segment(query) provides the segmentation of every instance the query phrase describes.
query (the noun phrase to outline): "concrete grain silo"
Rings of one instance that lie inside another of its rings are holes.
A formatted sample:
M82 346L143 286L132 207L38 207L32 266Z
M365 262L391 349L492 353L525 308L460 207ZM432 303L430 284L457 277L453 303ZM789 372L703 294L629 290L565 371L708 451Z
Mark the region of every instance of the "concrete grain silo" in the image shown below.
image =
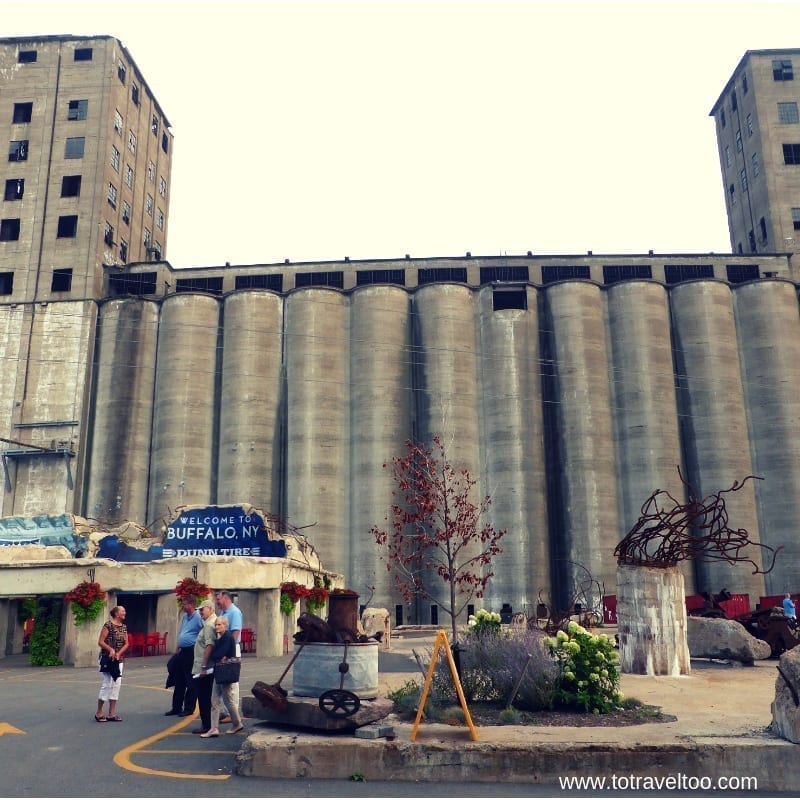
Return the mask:
M150 485L148 521L159 519L178 506L211 503L214 497L214 425L217 379L217 348L220 304L216 298L201 294L180 293L167 296L162 303L158 341L153 430L150 470Z
M418 363L416 379L418 425L415 439L432 448L434 436L439 435L444 445L448 461L457 469L466 468L478 482L476 492L481 488L481 456L479 448L479 409L481 394L479 371L476 300L474 292L466 286L442 283L424 285L415 292L412 302ZM417 613L419 622L446 623L446 619L439 615L435 600L424 601ZM437 575L430 575L425 582L432 597L442 599L450 589Z
M280 490L282 427L281 406L282 393L283 299L272 292L248 290L227 295L223 304L223 334L219 416L219 453L216 503L222 504L246 502L268 513L280 514Z
M753 472L744 403L744 394L730 288L726 283L711 281L691 281L674 286L670 291L679 403L687 479L700 499L727 489ZM758 598L764 591L763 575L752 575L753 567L749 564L732 565L724 561L715 560L710 562L696 561L695 568L697 590L717 593L724 588L734 593L748 593L752 599ZM740 490L723 495L732 529L746 529L752 541L759 541L759 526L755 508L754 481L748 481ZM760 548L752 547L739 554L761 564Z
M617 506L617 469L613 438L608 344L602 288L590 282L563 282L549 285L544 292L547 314L543 321L552 357L548 393L551 404L547 420L556 427L548 438L552 451L548 455L548 469L552 471L550 489L554 510L550 525L554 535L554 579L562 589L558 604L570 599L576 588L586 586L589 579L598 582L607 594L616 584L616 561L612 552L622 535ZM593 590L590 600L595 603L597 587L588 586Z
M618 480L617 484L620 520L619 540L623 538L639 520L643 505L656 489L668 491L679 503L685 502L685 489L678 472L682 457L673 361L668 296L664 285L650 281L625 281L611 285L605 292L607 306L611 375L611 393ZM687 594L694 591L693 564L685 561L682 566ZM659 500L661 506L671 507L669 500Z
M350 450L350 501L351 505L349 586L360 593L362 605L368 601L374 585L374 601L391 608L403 602L393 588L393 579L382 557L383 549L378 546L369 531L374 524L387 531L391 523L390 507L396 485L392 476L392 458L406 454L405 442L412 437L411 423L413 406L410 297L404 288L386 285L361 287L351 294L350 377L350 412L352 420Z
M12 432L16 406L15 397L22 387L18 385L18 376L23 346L23 332L32 307L28 307L28 314L24 305L2 305L0 309L0 423L3 431ZM3 492L3 515L8 516L14 513L14 485L5 480L2 482Z
M539 590L547 597L551 595L550 558L542 404L537 290L531 285L519 285L482 288L479 294L479 361L481 394L479 405L482 423L481 432L482 493L493 497L489 516L496 529L506 529L506 534L499 542L504 551L492 561L493 578L488 585L483 606L498 610L507 602L514 611L523 611L537 602Z
M349 298L341 292L326 288L314 287L294 291L285 299L285 347L287 414L285 465L286 515L290 523L300 527L313 526L304 530L327 569L347 574L350 562L349 477L350 449Z
M745 404L749 425L753 472L765 480L754 483L761 542L773 548L783 547L776 557L774 569L765 576L766 594L782 594L798 584L797 567L800 562L800 401L800 327L796 285L784 280L763 280L741 285L734 290L734 304L740 356L744 378ZM764 553L765 568L769 566L771 555Z
M133 298L106 301L100 308L95 373L94 420L89 469L86 506L89 517L114 526L127 520L144 524L147 520L147 479L150 463L150 448L159 318L159 306L156 302Z

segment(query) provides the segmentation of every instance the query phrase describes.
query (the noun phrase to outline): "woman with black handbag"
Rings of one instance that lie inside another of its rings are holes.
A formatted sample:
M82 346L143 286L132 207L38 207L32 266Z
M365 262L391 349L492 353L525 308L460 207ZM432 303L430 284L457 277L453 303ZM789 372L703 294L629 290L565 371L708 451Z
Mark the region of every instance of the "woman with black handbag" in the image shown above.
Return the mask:
M125 624L126 610L121 606L116 606L110 610L110 620L103 625L98 640L100 651L98 660L102 679L95 716L95 722L122 722L122 718L115 713L120 691L124 654L129 645L127 629ZM108 716L103 716L103 708L106 701L108 702Z
M243 726L237 705L233 701L233 686L239 682L240 662L236 657L236 641L228 629L229 623L227 618L218 616L214 624L217 638L207 664L202 665L201 677L211 671L214 677L214 685L212 694L211 727L207 732L200 734L201 738L214 738L219 736L219 720L225 706L230 710L232 725L226 734L235 734L242 730Z

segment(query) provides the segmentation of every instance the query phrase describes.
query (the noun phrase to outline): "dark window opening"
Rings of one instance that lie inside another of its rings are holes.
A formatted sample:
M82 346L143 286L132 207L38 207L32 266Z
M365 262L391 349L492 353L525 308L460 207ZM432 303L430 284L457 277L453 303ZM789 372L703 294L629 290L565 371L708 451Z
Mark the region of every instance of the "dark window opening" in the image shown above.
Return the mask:
M714 270L713 265L665 265L665 282L670 285L680 283L684 281L696 279L714 278Z
M8 161L23 161L27 160L28 154L28 140L18 140L16 141L11 141L10 144Z
M604 284L608 285L620 281L652 278L652 270L650 265L604 265L603 270Z
M15 241L19 239L20 229L20 218L15 218L13 219L3 219L0 223L0 241Z
M405 269L398 269L396 270L362 270L356 272L356 280L357 286L376 284L395 284L405 286Z
M85 137L70 137L66 139L64 158L68 159L77 158L82 158L84 154L85 142Z
M114 239L114 228L110 223L106 223L104 231L104 243L112 248L115 244Z
M162 136L161 143L161 147L164 153L168 153L168 143L169 145L168 137L166 133L165 132Z
M494 311L513 309L522 310L527 310L527 291L523 288L494 287L492 297Z
M33 102L25 102L23 103L15 103L13 110L13 118L12 120L14 124L22 124L29 123L32 118L32 112Z
M176 292L202 291L221 296L223 288L223 280L220 276L211 278L200 278L178 279L176 282Z
M126 79L126 67L124 63L120 60L118 63L118 77L121 83L125 85Z
M71 175L62 177L61 197L79 197L81 188L82 175Z
M159 125L159 122L157 116L153 115L151 123L151 130L153 135L157 137Z
M773 60L772 62L773 74L774 81L780 81L793 80L793 69L791 60Z
M64 215L58 217L57 238L74 238L77 234L78 215Z
M307 272L305 273L297 273L295 280L295 288L311 286L327 286L335 288L343 288L343 272Z
M235 278L235 289L260 288L269 289L277 292L281 292L283 287L283 275L279 273L277 274L245 275L237 275Z
M733 111L736 111L738 108L737 96L735 90L731 92L731 106Z
M480 267L480 283L483 284L498 281L514 281L527 282L529 279L529 270L527 266L506 266L502 267Z
M395 604L395 627L400 627L403 623L403 608L402 604Z
M4 272L0 274L0 295L10 295L13 291L13 272Z
M726 117L724 109L721 109L720 114L720 118L721 128L725 129L726 125Z
M33 63L37 61L38 54L36 50L20 50L18 53L18 63Z
M420 268L418 271L418 284L423 285L438 282L448 282L467 283L467 268Z
M430 625L438 625L438 605L430 605L430 620L431 618Z
M132 98L132 102L138 106L140 101L139 100L139 88L136 84L132 84L131 94Z
M748 91L748 83L746 74L742 74L742 86L743 92L745 95Z
M590 268L588 265L552 265L542 267L542 283L546 284L558 281L577 279L591 279Z
M793 165L800 164L800 144L782 144L783 149L784 163L788 165Z
M760 277L759 265L746 264L744 265L727 265L727 278L730 283L739 283L747 281L759 279Z
M109 286L111 294L116 296L129 294L132 295L147 295L156 293L157 283L157 272L147 272L145 273L123 275L111 275L109 279Z
M24 179L18 178L6 180L4 200L8 201L21 200L24 194Z
M748 240L750 251L754 253L758 251L757 250L756 241L754 231L751 229L748 233Z
M759 221L760 234L762 243L766 243L767 239L767 228L765 218L762 216Z
M80 120L86 120L88 113L88 99L83 99L81 100L73 100L69 101L67 119L71 121Z
M467 611L468 617L470 616L474 616L475 614L475 605L473 604L468 604L467 607Z
M120 245L119 254L120 252L120 260L124 263L126 263L128 258L128 244L125 240L121 240Z
M74 53L74 61L91 61L93 58L93 48L89 47L87 48L75 48Z
M69 292L71 289L72 276L73 270L70 268L57 268L53 270L51 286L51 292Z

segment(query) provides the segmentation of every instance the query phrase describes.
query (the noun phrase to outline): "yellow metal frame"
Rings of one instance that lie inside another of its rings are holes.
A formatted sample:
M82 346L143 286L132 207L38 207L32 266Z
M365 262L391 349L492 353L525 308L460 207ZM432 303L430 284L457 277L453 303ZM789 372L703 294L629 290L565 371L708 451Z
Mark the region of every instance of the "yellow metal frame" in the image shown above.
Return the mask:
M439 652L443 649L447 659L451 675L465 718L466 723L470 730L470 734L473 741L478 741L477 731L473 722L465 699L460 681L452 655L446 632L439 629L435 642L431 660L420 699L418 711L410 737L411 742L415 741L427 698L430 692L433 676L436 666Z

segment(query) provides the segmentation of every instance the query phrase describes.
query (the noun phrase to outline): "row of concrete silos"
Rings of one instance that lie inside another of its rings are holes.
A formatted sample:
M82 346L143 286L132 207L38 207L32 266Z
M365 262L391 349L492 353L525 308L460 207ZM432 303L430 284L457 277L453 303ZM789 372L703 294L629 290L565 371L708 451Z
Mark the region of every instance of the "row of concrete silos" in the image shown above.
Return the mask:
M439 433L454 464L469 468L492 499L491 522L507 531L483 605L497 609L505 602L517 609L594 581L607 593L615 592L614 547L639 516L640 507L655 488L684 497L677 466L701 496L718 491L753 473L765 478L727 496L732 525L773 547L784 547L767 578L723 561L684 566L688 590L778 592L793 586L798 552L800 461L797 426L800 419L799 328L796 286L784 280L765 280L735 288L716 281L695 281L668 289L655 281L631 281L604 287L584 281L524 287L525 304L494 311L493 288L434 283L411 292L396 286L368 286L346 293L315 286L282 296L259 290L238 291L220 299L200 294L171 295L159 303L133 298L106 301L100 313L93 432L86 505L88 516L151 523L179 504L246 502L281 515L304 529L328 568L344 572L350 585L378 605L401 603L368 529L384 525L394 488L388 464L407 438L429 441ZM411 617L428 622L428 603L406 610Z

